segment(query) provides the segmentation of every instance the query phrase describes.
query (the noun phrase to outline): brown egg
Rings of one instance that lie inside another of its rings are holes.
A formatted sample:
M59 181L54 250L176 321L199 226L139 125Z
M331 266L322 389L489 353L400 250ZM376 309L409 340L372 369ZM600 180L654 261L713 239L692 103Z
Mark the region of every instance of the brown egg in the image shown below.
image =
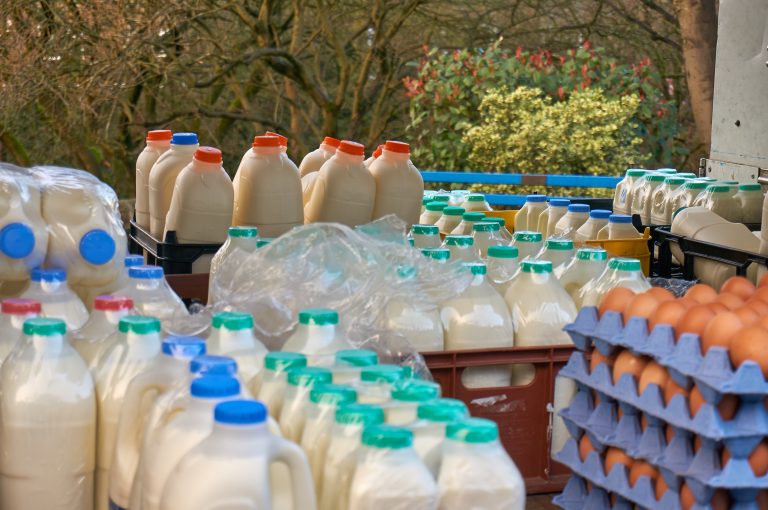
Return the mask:
M744 362L748 360L754 361L759 365L764 376L768 378L768 329L758 325L741 329L730 340L729 355L732 365L736 369Z
M693 449L694 453L698 453L698 451L702 448L703 444L703 442L700 435L695 435L693 441Z
M734 294L728 293L721 293L718 297L715 302L723 305L730 310L734 310L744 305L745 300L738 296Z
M721 293L729 293L737 296L744 300L749 299L755 293L756 289L755 285L745 277L739 276L733 276L724 282L720 290Z
M631 290L624 287L616 287L604 295L600 303L598 312L601 318L606 311L613 311L622 313L627 306L635 296L635 293Z
M712 510L729 510L731 502L729 494L726 490L718 489L713 493L712 499L710 503Z
M658 476L656 480L655 493L656 500L659 502L669 489L665 481L663 476Z
M674 328L682 317L687 313L687 307L679 301L667 301L660 304L659 306L651 316L648 322L648 328L650 332L658 324L669 324Z
M768 316L768 303L760 299L754 298L748 302L746 306L750 308L756 312L759 317L763 317Z
M718 295L716 291L711 286L699 283L693 286L685 293L684 297L691 299L701 304L707 304L715 301Z
M768 303L768 287L759 287L755 292L752 297L752 299L754 299L759 300L763 302Z
M656 309L659 307L660 303L653 295L647 293L637 295L631 300L624 310L623 315L625 325L631 317L639 317L649 319Z
M731 339L743 326L738 316L731 312L724 312L719 314L708 323L701 338L702 352L707 353L710 348L716 346L727 348Z
M715 313L704 305L700 305L690 308L686 314L678 323L676 330L676 337L679 341L680 336L685 333L691 333L701 336L708 323L715 317Z
M637 381L648 362L648 358L635 355L627 349L618 354L614 363L613 372L613 381L615 385L623 373L629 373L633 375Z
M614 447L612 447L607 449L605 457L605 464L604 464L606 476L609 475L614 466L618 464L624 464L630 471L634 462L624 451Z
M629 483L630 487L634 487L641 476L648 476L651 480L653 484L659 477L659 473L656 468L644 461L636 460L633 464L629 472Z
M707 305L706 305L711 311L715 313L715 315L731 310L721 303L715 302Z
M615 361L615 356L605 356L600 353L595 347L591 353L590 366L590 373L592 373L600 363L606 363L610 369L612 369Z
M727 421L732 420L738 410L739 404L739 398L735 395L726 393L717 405L718 411L723 420ZM689 395L689 406L691 417L695 417L701 407L705 402L703 396L697 386L693 386Z
M690 391L678 385L672 378L668 378L668 379L663 392L666 405L668 405L673 397L678 394L682 394L687 399Z
M666 444L670 444L674 438L675 434L674 428L670 425L665 426L665 434Z
M759 326L768 329L768 316L761 318L756 325L757 326Z
M663 392L669 377L667 370L656 362L652 360L647 363L641 374L638 381L638 394L642 395L650 384L656 384L662 392Z
M768 444L765 439L757 445L748 458L749 463L755 475L759 477L768 473ZM721 468L724 468L730 459L731 456L728 450L724 447L721 457Z
M747 305L745 305L738 309L734 312L740 319L743 325L748 326L753 324L757 322L760 318L759 314Z
M680 490L680 505L683 510L691 510L696 502L693 493L686 483L682 483Z
M757 287L760 288L765 287L763 286L768 286L768 273L766 273L759 281Z
M662 302L671 301L676 299L673 293L666 289L659 287L653 287L647 291L646 290L646 294L652 295L657 301Z
M699 305L699 303L689 298L684 297L676 300L676 302L682 305L687 309L689 309L695 306Z
M592 452L596 450L586 434L583 434L581 439L579 443L579 455L582 462L586 461L587 456Z

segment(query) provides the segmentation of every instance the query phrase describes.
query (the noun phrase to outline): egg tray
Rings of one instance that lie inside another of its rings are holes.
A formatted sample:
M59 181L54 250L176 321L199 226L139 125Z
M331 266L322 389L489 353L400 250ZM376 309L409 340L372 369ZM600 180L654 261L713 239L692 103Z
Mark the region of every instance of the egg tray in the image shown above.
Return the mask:
M621 497L617 496L615 504L612 505L610 499L610 493L601 488L594 486L590 490L587 485L587 481L579 476L573 475L569 480L561 494L553 498L553 503L560 508L564 510L634 510L637 505Z

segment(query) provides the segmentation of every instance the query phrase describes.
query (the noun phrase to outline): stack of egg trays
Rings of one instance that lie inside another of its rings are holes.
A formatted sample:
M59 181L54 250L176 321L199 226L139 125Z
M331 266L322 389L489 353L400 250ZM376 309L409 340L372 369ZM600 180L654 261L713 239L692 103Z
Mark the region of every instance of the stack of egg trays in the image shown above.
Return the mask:
M636 380L627 373L614 385L610 371L605 364L600 364L591 375L584 354L576 352L560 374L575 379L582 389L594 389L604 403L589 411L590 394L581 390L571 406L562 413L573 434L578 427L585 429L596 443L622 447L633 457L645 459L659 467L669 487L676 491L682 477L687 481L698 502L706 502L715 488L728 489L740 508L742 502L753 501L758 490L768 488L768 476L755 477L746 459L758 443L768 435L768 414L764 402L768 389L768 385L758 365L748 361L734 371L731 366L727 350L713 346L704 357L697 334L684 334L676 344L672 327L660 324L649 334L645 318L631 318L625 328L620 314L608 311L598 321L597 309L591 307L582 309L575 322L565 328L579 349L587 352L593 345L601 354L610 355L622 348L651 357L667 368L671 377L680 385L689 389L695 383L706 401L694 418L690 417L688 403L682 395L676 395L665 407L660 389L651 384L642 395L637 395ZM735 394L741 398L741 407L732 421L721 420L716 407L723 394ZM649 427L634 445L629 444L639 431L633 409L641 411L649 418ZM725 468L720 470L718 446L722 441L733 456ZM611 400L617 400L626 417L616 424L612 422ZM667 446L661 428L665 422L675 428L675 437ZM690 434L699 435L704 446L694 455L691 450Z

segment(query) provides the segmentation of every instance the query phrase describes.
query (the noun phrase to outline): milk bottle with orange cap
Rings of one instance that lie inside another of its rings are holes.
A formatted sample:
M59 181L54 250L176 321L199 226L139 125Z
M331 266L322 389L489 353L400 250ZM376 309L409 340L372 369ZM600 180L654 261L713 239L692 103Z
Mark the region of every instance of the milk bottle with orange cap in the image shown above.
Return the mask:
M0 308L0 366L22 337L23 324L28 319L36 317L41 313L41 306L39 302L29 299L13 298L9 298L2 301Z
M340 140L332 137L326 136L321 143L319 147L305 156L302 160L299 166L299 173L302 178L311 173L319 171L323 163L329 159L335 154L336 150L341 142Z
M193 133L174 133L171 140L170 149L160 156L150 170L148 187L149 197L150 231L155 238L162 239L165 231L166 217L170 208L176 179L179 174L192 160L195 153L199 146L197 134Z
M146 141L146 145L142 152L140 153L136 162L135 190L136 194L135 209L135 215L137 224L146 229L150 228L149 183L150 172L152 168L162 154L170 149L172 134L171 130L156 130L147 132Z
M94 301L94 307L87 322L79 329L72 332L70 336L70 342L88 365L97 357L98 353L109 347L108 338L117 332L120 320L131 313L133 309L133 302L130 298L117 296L98 296Z
M374 178L376 186L376 193L372 219L377 219L390 214L395 214L409 225L418 224L424 188L423 178L410 159L410 149L409 144L397 141L386 141L381 156L374 161L368 168Z
M381 144L377 146L377 147L373 152L369 158L365 159L364 164L365 168L369 168L372 163L378 158L382 155L384 144Z
M55 268L45 269L35 268L31 274L31 281L27 290L22 294L22 298L38 301L42 307L41 315L50 318L56 318L64 320L70 329L77 329L83 326L88 319L88 313L86 307L75 293L68 287L66 270Z
M287 153L288 145L288 138L280 134L270 131L265 132L265 136L269 136L278 138L279 142L280 149L280 153L281 157L287 165L287 166L293 170L295 174L299 175L299 171L297 166L295 164L289 157Z

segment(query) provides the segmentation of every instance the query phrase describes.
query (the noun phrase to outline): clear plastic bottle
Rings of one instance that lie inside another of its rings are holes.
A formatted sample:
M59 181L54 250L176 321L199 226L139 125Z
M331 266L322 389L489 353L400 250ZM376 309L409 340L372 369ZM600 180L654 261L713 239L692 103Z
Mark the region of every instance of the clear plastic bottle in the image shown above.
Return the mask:
M278 421L286 439L298 443L303 433L305 422L305 410L309 402L311 391L315 386L332 383L332 373L329 369L317 367L291 368L287 373L287 384Z
M499 233L500 229L500 225L496 222L483 220L483 221L475 223L473 227L473 232L474 244L478 250L481 258L485 259L488 253L488 249L493 246L499 246L507 244L506 242Z
M615 190L613 202L613 212L619 214L631 214L632 200L631 190L634 184L644 176L647 171L643 169L628 169L625 174L625 177L618 184Z
M448 398L443 398L420 404L417 411L418 420L409 426L414 435L414 447L419 456L436 479L439 472L443 446L446 436L446 428L450 423L469 418L469 413L466 405L460 400Z
M307 366L307 358L303 354L288 352L270 352L265 356L264 369L259 378L260 382L258 386L258 390L254 392L255 396L266 405L271 416L275 418L279 417L282 409L283 399L287 386L287 374L291 369L298 368L303 368Z
M517 247L511 246L491 246L488 252L487 266L488 274L487 279L490 284L503 296L509 283L518 271L519 267L519 251Z
M607 251L601 248L581 248L577 250L576 255L567 266L563 266L559 275L555 272L556 277L558 277L560 284L574 301L578 308L581 308L580 292L583 286L592 280L600 276L607 266L607 260L608 256Z
M515 214L514 227L514 231L537 231L540 214L547 209L547 195L541 195L533 194L526 197L526 201L522 208Z
M449 249L440 247L442 248L425 248L420 250L423 255L436 261L439 263L447 263L451 257L451 253Z
M589 219L576 231L574 241L578 243L585 243L590 240L595 240L600 230L608 224L608 220L611 214L611 211L598 209L590 211Z
M450 261L459 261L470 262L478 260L478 252L474 245L474 238L470 235L446 235L443 247L447 247L450 251Z
M628 215L613 214L609 216L608 223L598 234L597 239L599 240L632 239L640 238L643 236L636 229L632 223L632 217Z
M632 205L632 214L636 214L640 216L641 221L643 225L648 225L652 222L650 218L653 202L653 197L654 191L662 185L667 177L665 174L653 173L649 173L644 176L644 181L633 198Z
M33 300L17 298L9 298L2 301L0 308L0 331L2 335L0 339L0 366L13 349L19 342L23 335L23 325L26 320L39 316L41 312L41 306L39 302Z
M331 309L318 308L301 310L298 315L298 322L296 330L286 342L282 348L283 352L297 352L306 355L310 365L333 366L335 353L340 350L349 349L353 347L337 327L339 322L339 313Z
M377 365L379 362L377 352L366 349L345 349L337 352L335 356L335 363L332 369L333 379L333 384L351 384L359 382L361 370L366 367Z
M477 193L469 193L464 196L463 201L460 202L462 207L469 212L475 211L484 212L491 211L492 209L486 200L485 195Z
M65 269L53 268L45 269L37 268L32 270L30 284L26 291L22 294L21 298L37 301L41 304L42 310L40 316L64 320L68 329L72 330L81 328L89 318L87 309L81 300L67 285L67 277Z
M208 354L228 356L233 358L237 361L240 375L246 383L248 388L252 390L250 383L262 369L268 349L264 345L254 334L254 322L251 314L238 312L220 312L214 314L212 318L212 329L207 341Z
M442 243L440 236L438 227L434 225L426 225L419 224L412 226L411 233L414 243L414 247L419 249L424 248L433 248L440 247Z
M597 306L605 295L612 289L618 287L625 287L637 293L641 293L652 288L643 274L639 259L623 258L616 257L609 260L607 268L603 272L598 278L591 280L583 287L580 294L581 307L592 306Z
M133 300L136 311L143 315L156 317L163 321L187 316L188 312L183 302L170 287L164 277L164 272L162 268L157 266L138 266L129 268L129 284L115 294L128 297Z
M570 199L556 199L554 198L549 200L548 206L539 216L537 228L535 230L541 232L544 237L549 237L553 235L557 222L567 213L570 203Z
M562 238L574 239L576 231L589 219L589 205L585 204L570 204L568 207L568 212L558 221L552 234L553 237Z
M761 222L762 208L764 197L761 184L743 184L739 186L739 190L736 197L741 206L743 221L744 223L753 224Z
M117 332L119 323L122 318L132 313L133 303L130 298L115 296L98 296L94 301L94 307L88 320L80 329L70 333L70 343L81 356L88 366L97 357L99 353L110 346L108 339Z
M520 261L522 260L535 257L540 251L543 246L542 235L540 232L530 231L516 231L513 235L511 246L518 248Z
M249 254L253 252L257 249L257 243L259 235L256 227L233 226L228 229L228 238L212 258L210 266L209 284L208 305L214 304L213 285L211 285L220 269L224 265L237 267L244 259Z
M552 263L553 268L557 268L561 266L566 265L573 259L575 253L574 250L574 241L567 239L548 239L544 242L544 246L535 259L548 261Z
M360 382L354 385L358 395L358 402L365 404L374 404L379 405L387 403L391 400L391 392L393 387L396 383L405 379L405 373L402 366L387 364L379 364L377 365L363 368L360 373Z
M731 188L727 185L709 185L704 192L699 198L702 201L700 205L719 215L724 219L731 222L738 223L742 221L741 203L733 196Z
M451 233L453 235L472 235L473 231L473 226L478 222L484 221L486 215L482 212L465 212L462 216L462 220Z
M432 200L425 205L425 209L420 216L419 221L420 224L429 225L435 225L439 221L443 214L443 210L448 206L447 202L437 201Z
M456 206L462 206L465 200L470 193L469 191L464 189L465 190L451 190L449 193L450 198L449 205Z
M686 182L685 178L675 176L665 177L663 185L655 189L652 198L651 212L650 219L652 225L670 225L672 212L673 198L675 195Z
M449 235L457 227L462 220L462 217L465 211L462 207L452 206L447 206L442 211L442 215L439 220L435 223L440 230L440 234Z

